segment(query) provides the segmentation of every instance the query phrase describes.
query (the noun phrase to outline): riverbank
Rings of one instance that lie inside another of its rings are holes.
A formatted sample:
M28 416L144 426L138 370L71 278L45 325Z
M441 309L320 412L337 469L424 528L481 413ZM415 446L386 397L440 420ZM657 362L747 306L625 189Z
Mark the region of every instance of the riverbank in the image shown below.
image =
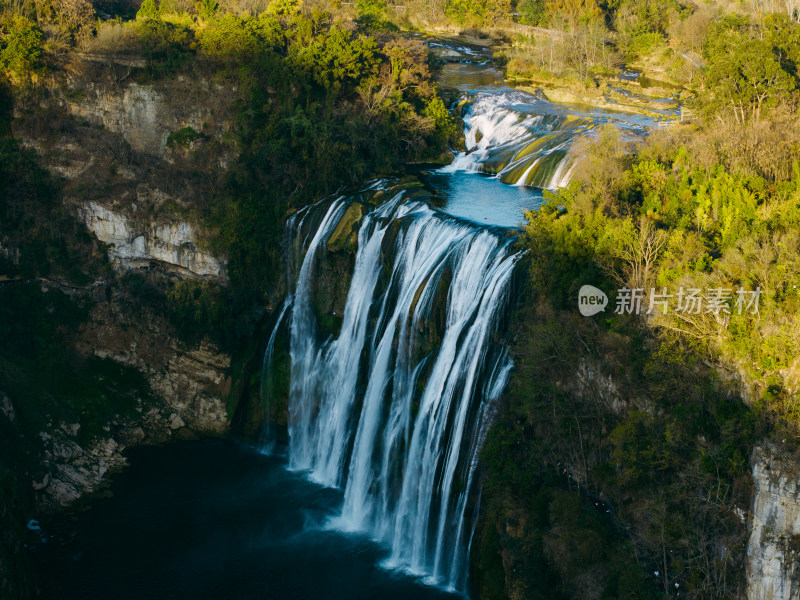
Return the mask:
M507 35L511 28L499 26L485 31L455 31L451 28L442 28L424 32L423 37L435 43L442 40L472 51L474 56L464 55L461 62L484 64L487 60L497 67L505 84L515 89L537 95L555 103L640 115L654 119L664 125L674 121L681 121L692 117L692 112L686 105L692 103L697 91L695 86L682 84L671 77L657 61L644 59L632 64L619 64L602 72L596 72L584 80L572 74L562 75L537 69L518 72L509 63L509 54L525 52L524 45L520 47Z

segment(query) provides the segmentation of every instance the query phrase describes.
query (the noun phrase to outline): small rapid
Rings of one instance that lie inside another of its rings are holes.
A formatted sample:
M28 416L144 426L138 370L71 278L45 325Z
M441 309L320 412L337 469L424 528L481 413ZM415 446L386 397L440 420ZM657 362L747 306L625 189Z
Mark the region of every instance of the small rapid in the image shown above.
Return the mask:
M518 227L524 219L525 212L538 208L544 200L544 191L566 187L580 167L581 157L575 150L577 141L592 134L602 125L611 124L630 135L641 136L660 124L655 117L585 106L552 103L540 92L534 93L510 87L491 63L489 49L449 43L439 40L428 40L428 45L443 64L440 75L441 85L460 91L461 97L456 108L464 120L465 151L456 152L453 163L424 175L425 180L442 198L441 207L451 214L485 224Z
M527 113L513 109L515 105L525 104L529 109L543 102L534 96L520 92L507 92L495 94L482 93L464 101L465 142L467 150L458 154L451 164L441 169L442 174L466 171L495 174L502 183L517 186L529 186L545 189L555 189L566 186L577 159L567 152L576 138L594 127L592 119L543 112L539 113Z

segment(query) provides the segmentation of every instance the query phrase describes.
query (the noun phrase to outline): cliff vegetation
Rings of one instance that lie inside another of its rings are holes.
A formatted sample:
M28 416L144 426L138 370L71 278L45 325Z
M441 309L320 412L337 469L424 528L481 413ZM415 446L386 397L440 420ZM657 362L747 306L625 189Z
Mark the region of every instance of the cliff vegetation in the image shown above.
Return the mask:
M797 456L800 438L798 414L798 295L800 136L796 125L800 80L792 57L800 26L784 14L751 17L733 13L710 21L698 46L706 62L696 103L697 119L652 134L636 145L609 129L577 150L585 157L570 186L551 195L541 210L529 214L522 245L530 256L529 286L514 328L517 369L511 381L504 415L491 433L486 449L486 517L477 537L476 582L483 598L546 598L738 598L745 597L752 490L751 457L756 446L767 442L782 457ZM607 309L590 318L579 314L579 288L587 283L608 292ZM680 310L681 291L696 290L705 304L698 310ZM737 304L737 290L759 290L757 310ZM626 305L624 290L641 290L641 307Z

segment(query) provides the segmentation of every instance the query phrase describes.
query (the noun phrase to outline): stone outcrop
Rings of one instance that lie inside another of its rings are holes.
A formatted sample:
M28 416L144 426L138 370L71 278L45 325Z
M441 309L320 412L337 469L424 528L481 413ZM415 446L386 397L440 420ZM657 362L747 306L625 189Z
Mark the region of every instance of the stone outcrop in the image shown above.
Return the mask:
M88 442L80 442L80 425L67 423L51 424L39 434L43 450L41 475L32 484L41 506L51 509L69 505L85 494L96 490L103 484L106 474L118 470L127 463L123 451L128 447L144 443L160 443L175 439L194 439L200 436L220 436L227 433L230 424L224 399L230 388L229 357L209 344L185 349L174 341L159 348L151 336L156 329L151 325L149 331L119 328L113 323L99 324L85 333L85 339L94 349L94 354L103 358L111 358L120 363L137 367L147 378L154 398L139 398L135 417L118 417L107 428L107 434Z
M168 136L185 127L190 127L196 131L220 136L231 127L226 119L220 119L220 115L226 115L235 97L235 90L201 78L189 80L185 75L151 84L128 82L118 84L74 75L69 82L75 91L66 104L70 113L77 117L99 124L108 130L120 134L134 150L164 158L168 156Z
M764 445L754 450L751 463L755 488L752 509L751 533L747 550L747 600L795 600L800 597L800 464L782 458L778 448Z
M124 215L96 202L89 202L79 207L79 212L88 229L93 232L98 239L108 245L108 253L112 263L122 268L143 266L154 260L183 269L195 275L224 278L224 266L216 257L198 248L197 236L193 227L188 222L177 222L138 224Z

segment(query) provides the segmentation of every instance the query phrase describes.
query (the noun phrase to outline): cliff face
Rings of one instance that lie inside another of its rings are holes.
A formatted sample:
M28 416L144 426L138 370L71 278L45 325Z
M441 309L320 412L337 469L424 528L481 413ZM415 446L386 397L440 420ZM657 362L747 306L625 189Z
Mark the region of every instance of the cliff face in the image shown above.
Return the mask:
M77 287L51 281L41 283L92 307L73 345L81 360L100 359L142 375L143 386L136 396L134 412L102 407L112 415L98 432L87 433L78 423L49 421L28 434L38 466L30 473L33 499L40 509L49 510L68 505L101 485L107 473L124 465L123 451L131 445L227 434L231 423L227 403L231 387L230 356L207 340L192 345L179 341L168 317L163 293L178 281L201 278L209 282L226 285L225 257L212 251L200 215L206 208L218 176L237 153L229 135L234 90L200 78L191 81L185 77L146 84L112 79L100 64L77 61L25 102L20 102L13 126L15 136L39 152L40 163L61 179L61 204L96 238L114 271L93 282ZM8 399L9 411L3 410L0 420L13 413L13 403Z
M770 446L760 446L755 449L751 461L755 490L752 508L751 534L747 548L747 600L788 600L800 597L800 465L781 459L779 450Z
M230 130L230 106L235 97L235 89L227 87L203 77L192 78L182 75L148 84L142 84L131 81L118 82L104 77L97 78L96 65L78 62L66 78L66 85L73 91L65 101L66 109L79 120L85 119L121 136L135 151L170 160L169 136L187 126L209 138L219 138ZM219 163L231 159L231 152L220 152L216 158Z
M66 506L102 485L105 475L122 467L127 462L122 452L129 446L145 443L160 443L174 439L195 439L201 436L220 436L226 434L230 423L226 406L230 383L228 372L230 357L208 343L190 349L175 341L168 325L156 315L145 311L130 312L123 297L96 305L79 341L80 352L134 367L143 374L149 388L148 393L138 396L134 414L117 414L102 428L105 434L83 440L79 423L50 423L46 430L39 432L39 442L43 450L40 469L32 484L38 504L48 510ZM144 323L135 323L144 316Z
M219 176L236 157L235 143L230 133L235 90L201 78L189 82L185 76L147 84L114 81L94 63L78 63L49 83L49 94L35 95L26 101L35 108L27 112L19 110L14 134L39 152L46 167L66 180L63 187L63 202L107 248L113 265L123 270L157 261L185 276L203 276L225 281L225 258L214 254L206 245L208 235L202 231L200 213L207 209Z
M198 242L194 227L186 222L150 222L138 223L125 215L95 201L79 205L78 211L87 227L99 240L108 245L108 255L113 264L121 268L139 267L146 266L152 261L158 261L194 275L214 277L218 279L225 279L224 263L209 253L198 248Z

